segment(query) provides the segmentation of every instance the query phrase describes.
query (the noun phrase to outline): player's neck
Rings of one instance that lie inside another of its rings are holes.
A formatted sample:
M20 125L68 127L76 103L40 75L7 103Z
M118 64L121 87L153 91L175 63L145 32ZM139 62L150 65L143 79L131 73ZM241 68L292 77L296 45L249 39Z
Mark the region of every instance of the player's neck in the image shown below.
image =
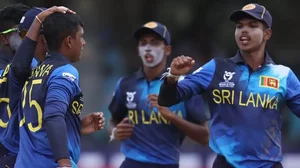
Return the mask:
M163 73L161 72L165 70L166 63L164 62L162 63L161 63L155 67L151 68L147 67L144 65L143 64L143 69L146 77L148 81L152 81L155 78L159 76L161 75L159 74Z
M247 64L251 67L253 71L257 70L260 66L264 64L265 58L264 50L258 50L253 52L249 52L241 51L241 53L242 57Z
M52 53L50 52L55 53L57 53L63 55L67 60L71 61L73 59L71 59L69 54L66 50L62 49L60 49L56 51L55 50L51 50L48 52Z

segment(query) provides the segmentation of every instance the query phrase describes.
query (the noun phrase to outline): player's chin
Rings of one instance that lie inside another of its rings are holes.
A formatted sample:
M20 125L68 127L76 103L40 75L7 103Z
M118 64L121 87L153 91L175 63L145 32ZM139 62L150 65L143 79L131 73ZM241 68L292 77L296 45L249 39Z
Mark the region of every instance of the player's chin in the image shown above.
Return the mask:
M244 52L249 52L253 51L254 47L250 45L244 45L240 44L239 46L238 44L239 49Z
M147 61L146 59L146 63L151 66L153 63L153 61Z

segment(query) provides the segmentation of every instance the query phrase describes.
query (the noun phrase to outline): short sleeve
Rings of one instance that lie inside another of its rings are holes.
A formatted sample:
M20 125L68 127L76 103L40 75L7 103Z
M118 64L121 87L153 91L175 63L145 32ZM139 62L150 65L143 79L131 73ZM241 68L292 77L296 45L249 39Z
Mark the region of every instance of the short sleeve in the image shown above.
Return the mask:
M109 110L113 118L117 120L122 120L125 116L126 118L127 112L127 108L122 100L122 91L121 93L122 77L117 83L117 85L115 91L113 95L113 97L109 105Z
M44 113L44 118L55 116L59 115L64 116L71 101L76 95L80 93L80 89L78 83L79 75L77 69L71 65L67 64L67 65L60 67L53 71L48 81L48 88L46 98Z

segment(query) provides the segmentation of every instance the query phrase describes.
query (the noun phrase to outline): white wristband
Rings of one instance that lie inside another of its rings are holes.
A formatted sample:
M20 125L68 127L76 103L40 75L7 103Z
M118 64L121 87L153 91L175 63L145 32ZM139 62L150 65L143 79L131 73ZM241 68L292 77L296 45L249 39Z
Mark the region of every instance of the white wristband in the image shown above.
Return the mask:
M161 80L167 77L174 78L176 81L182 76L178 75L174 75L169 72L171 72L171 68L170 67L166 69L169 71L164 73L163 74L160 80Z
M115 132L117 128L116 127L112 129L112 135L111 133L110 138L109 142L110 142L115 139Z
M42 21L37 17L39 16L35 16L35 17L42 25Z

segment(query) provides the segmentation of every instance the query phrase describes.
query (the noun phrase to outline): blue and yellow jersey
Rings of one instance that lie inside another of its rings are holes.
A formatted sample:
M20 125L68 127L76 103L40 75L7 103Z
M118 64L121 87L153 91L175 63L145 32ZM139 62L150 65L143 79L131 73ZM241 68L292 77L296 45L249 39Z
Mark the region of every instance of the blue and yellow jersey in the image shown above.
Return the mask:
M227 161L235 167L243 168L256 167L271 167L274 163L282 160L281 145L281 129L282 125L281 108L285 102L288 106L299 118L300 114L300 84L292 70L285 66L275 64L266 52L265 57L265 63L258 68L255 72L243 61L239 52L238 52L235 57L224 59L215 58L178 83L177 91L178 99L184 100L194 95L204 92L209 92L209 106L211 114L210 131L210 147L218 154L225 156Z
M4 138L3 137L3 135L8 125L8 122L11 116L11 110L9 106L9 90L8 86L9 86L8 82L8 78L10 66L10 61L12 60L13 56L5 54L2 52L0 52L0 139Z
M24 83L17 82L21 80L16 78L11 70L11 62L14 56L6 55L0 52L0 141L4 146L4 147L8 149L8 154L16 156L18 152L19 146L19 131L18 126L14 127L14 125L18 125L18 115L14 111L16 105L19 100L20 96ZM31 67L35 69L37 62L34 58L32 61Z
M21 95L21 100L17 108L20 112L19 118L20 134L20 148L16 163L16 167L24 168L31 167L59 167L55 162L43 122L49 118L56 116L64 116L67 129L68 145L71 161L75 166L79 159L81 142L80 127L80 114L83 106L82 93L78 83L79 77L77 69L71 65L69 61L63 56L57 53L51 53L51 55L46 57L46 59L33 70L30 77L26 82ZM50 104L55 105L50 107Z
M142 68L139 71L130 76L122 78L118 81L117 87L111 103L110 102L109 109L113 118L120 121L125 117L129 117L129 122L135 125L132 136L128 139L121 142L121 152L128 158L141 162L159 164L178 164L179 158L180 146L184 138L184 134L180 131L166 119L160 115L159 111L155 108L151 109L147 101L148 94L158 94L162 82L159 77L149 82L145 77ZM208 114L204 111L204 107L202 97L196 96L190 100L183 103L180 103L170 107L170 110L177 115L189 121L200 124L209 119Z
M0 73L1 75L4 71L7 65L12 61L13 57L13 55L11 55L7 54L2 51L0 51Z

